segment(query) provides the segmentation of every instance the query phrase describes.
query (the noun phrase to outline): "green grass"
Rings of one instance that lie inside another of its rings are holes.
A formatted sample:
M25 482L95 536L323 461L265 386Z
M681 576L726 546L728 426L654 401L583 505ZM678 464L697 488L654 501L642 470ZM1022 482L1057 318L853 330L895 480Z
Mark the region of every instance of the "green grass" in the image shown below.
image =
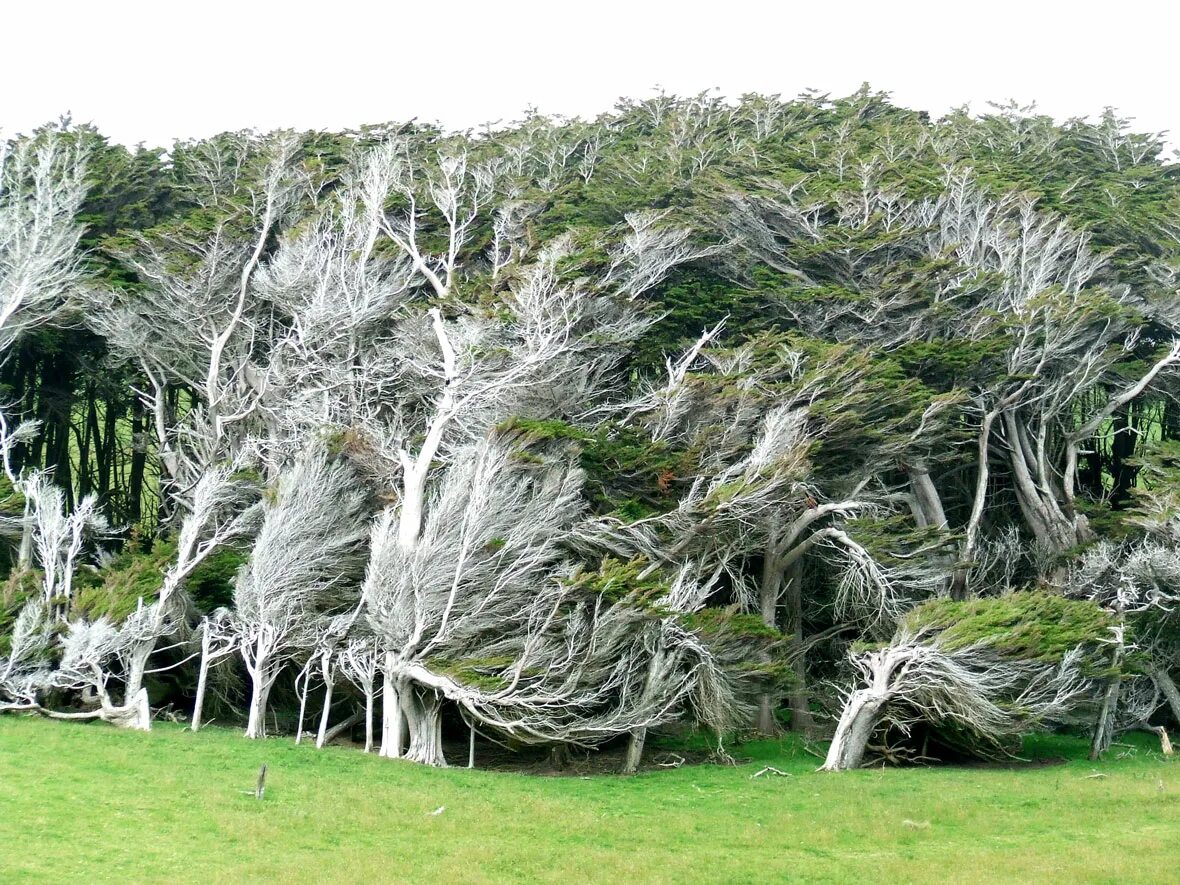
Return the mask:
M497 772L427 769L342 748L295 747L287 738L250 743L233 730L213 728L196 735L161 725L151 734L120 732L109 727L0 716L0 878L4 881L200 881L365 882L828 881L1126 881L1171 878L1180 862L1180 765L1159 757L1151 740L1136 738L1098 765L1085 761L1083 741L1056 737L1031 740L1029 755L1067 757L1067 764L1006 768L935 768L820 774L815 760L790 739L744 745L737 754L753 760L737 767L703 766L655 771L634 777L538 778ZM258 802L248 793L263 762L270 768L266 798ZM791 777L751 777L764 765L776 765Z

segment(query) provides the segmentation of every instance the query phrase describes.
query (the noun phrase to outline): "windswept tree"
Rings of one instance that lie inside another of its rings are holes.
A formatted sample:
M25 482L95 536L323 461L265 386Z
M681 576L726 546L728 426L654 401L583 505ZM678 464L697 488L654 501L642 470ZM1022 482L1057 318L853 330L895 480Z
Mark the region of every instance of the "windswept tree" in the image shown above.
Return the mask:
M238 647L250 678L250 703L246 735L251 738L265 737L265 716L269 691L290 657L307 644L317 620L325 614L355 604L355 588L363 558L363 543L369 495L346 462L328 453L321 444L313 444L280 474L275 487L264 496L260 526L248 560L234 581L235 627Z
M966 601L938 600L921 605L903 618L892 640L878 648L852 652L851 659L865 686L850 690L823 767L833 771L860 767L870 738L886 723L906 734L917 722L941 732L950 745L984 757L1010 754L1010 742L1026 731L1059 722L1094 694L1094 679L1112 662L1104 644L1110 639L1111 621L1098 605L1031 590L1000 597Z

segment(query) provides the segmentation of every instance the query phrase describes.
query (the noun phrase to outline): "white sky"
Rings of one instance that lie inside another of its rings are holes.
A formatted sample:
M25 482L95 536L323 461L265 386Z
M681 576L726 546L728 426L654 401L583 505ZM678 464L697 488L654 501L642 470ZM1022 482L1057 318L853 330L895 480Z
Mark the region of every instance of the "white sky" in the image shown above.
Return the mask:
M256 0L45 0L17 4L0 0L0 129L11 135L70 111L78 122L91 121L117 142L157 144L239 128L338 128L416 117L457 128L516 118L530 104L546 112L591 116L612 106L618 96L647 97L656 84L681 95L715 87L728 97L751 91L794 96L807 87L846 96L866 80L904 105L940 113L961 103L983 111L987 101L1014 98L1060 118L1093 114L1112 104L1145 131L1171 130L1180 141L1180 69L1175 52L1180 3L1034 0L941 0L763 0L672 0L410 0L330 0L323 2Z

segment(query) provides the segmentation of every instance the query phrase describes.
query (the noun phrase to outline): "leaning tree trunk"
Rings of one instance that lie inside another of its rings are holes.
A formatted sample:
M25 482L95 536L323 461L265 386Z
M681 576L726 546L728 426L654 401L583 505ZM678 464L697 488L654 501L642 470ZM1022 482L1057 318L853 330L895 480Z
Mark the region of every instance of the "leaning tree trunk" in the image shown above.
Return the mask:
M837 771L859 768L862 763L867 744L877 726L890 699L890 693L877 688L860 689L853 693L843 711L823 766L820 770Z
M1150 673L1153 680L1167 700L1174 719L1180 724L1180 691L1171 677L1166 667L1152 666Z
M194 733L201 728L204 699L207 687L208 675L210 667L210 640L207 624L202 624L202 642L198 681L194 702L191 725L191 729Z
M637 773L642 760L648 729L645 725L631 730L622 771L625 775ZM643 700L646 702L654 692L659 672L663 668L665 655L662 645L657 645L650 661L643 689ZM658 636L657 642L661 641Z

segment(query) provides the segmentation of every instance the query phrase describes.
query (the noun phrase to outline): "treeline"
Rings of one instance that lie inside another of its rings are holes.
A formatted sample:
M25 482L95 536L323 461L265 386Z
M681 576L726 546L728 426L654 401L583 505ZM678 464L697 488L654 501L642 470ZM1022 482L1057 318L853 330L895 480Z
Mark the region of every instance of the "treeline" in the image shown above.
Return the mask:
M1015 105L933 121L866 89L848 98L665 96L624 103L592 122L532 116L506 127L456 134L410 122L341 133L232 133L163 150L127 150L66 121L10 143L0 194L0 292L9 578L1 618L0 698L9 708L146 726L162 701L200 716L210 681L255 737L279 720L301 736L315 684L319 743L350 722L385 754L442 764L444 722L519 745L592 746L626 738L628 771L639 765L648 728L690 721L721 737L750 728L836 731L828 767L858 766L871 742L893 759L925 750L1002 754L1025 729L1070 722L1092 726L1099 754L1120 730L1155 723L1165 700L1180 714L1169 613L1180 586L1175 539L1180 189L1157 136L1136 134L1114 114L1061 124ZM845 701L821 687L860 671L867 683Z

